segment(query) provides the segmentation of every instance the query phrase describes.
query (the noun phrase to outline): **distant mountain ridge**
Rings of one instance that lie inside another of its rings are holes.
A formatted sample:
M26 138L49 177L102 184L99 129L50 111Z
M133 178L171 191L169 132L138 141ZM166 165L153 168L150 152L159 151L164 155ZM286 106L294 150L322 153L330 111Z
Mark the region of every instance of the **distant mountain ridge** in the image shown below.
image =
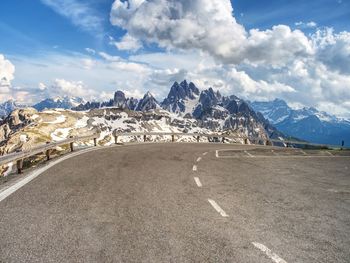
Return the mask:
M316 143L331 144L339 145L343 139L348 146L350 142L350 121L339 118L313 108L305 108L297 110L292 109L285 101L278 99L268 102L247 102L234 95L228 96L222 96L219 91L215 91L211 88L200 91L194 83L185 80L180 83L176 82L172 85L166 98L159 103L150 92L146 93L142 99L127 98L122 90L115 92L114 97L108 101L102 102L85 102L82 98L60 97L46 99L32 106L39 111L56 108L71 109L77 111L86 111L103 108L117 108L124 111L130 111L147 112L163 110L182 118L192 119L198 122L200 127L216 132L237 132L255 136L268 136L274 138L285 138L285 135ZM0 105L0 118L3 118L16 109L24 107L13 101L8 101Z
M34 108L39 111L41 111L45 109L59 108L66 109L70 109L79 105L83 103L85 103L84 99L77 97L73 97L63 96L65 97L48 98L32 106Z
M215 131L238 131L247 135L260 136L269 136L274 138L283 137L284 135L271 125L261 114L257 114L245 101L235 96L226 97L221 95L219 91L215 91L211 88L201 91L194 84L185 80L180 83L176 82L172 85L166 98L160 104L148 91L140 101L134 98L126 98L125 94L121 91L115 92L114 98L109 101L100 103L90 102L77 106L72 110L83 111L108 107L116 107L123 110L140 111L144 112L158 110L164 110L178 116L199 121L201 127Z
M313 108L292 109L284 100L277 99L269 102L252 102L250 104L255 111L261 112L264 116L267 119L280 131L287 135L292 136L315 143L339 145L344 140L346 145L350 146L350 121L345 119L338 118L325 112L319 111L317 109Z

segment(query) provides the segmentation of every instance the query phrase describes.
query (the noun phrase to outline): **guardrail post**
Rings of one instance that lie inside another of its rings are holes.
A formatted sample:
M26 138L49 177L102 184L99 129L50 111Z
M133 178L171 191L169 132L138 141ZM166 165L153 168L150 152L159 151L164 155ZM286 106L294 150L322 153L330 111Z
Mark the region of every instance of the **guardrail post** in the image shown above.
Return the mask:
M244 138L244 144L247 145L248 143L248 139L246 138Z
M116 135L114 136L115 140L115 144L118 144L118 136Z
M172 141L174 144L175 140L175 136L176 135L172 134Z
M70 149L72 153L74 150L74 144L73 146L74 142L70 142ZM73 138L73 136L70 136L70 138Z
M23 159L19 159L21 160L17 160L17 173L20 174L22 173L23 165Z
M46 153L46 158L48 162L50 160L50 156L51 150L49 149L47 149L45 155ZM46 144L50 144L50 142L46 142Z
M222 138L222 143L225 143L225 137Z
M145 143L147 138L146 135L143 136L144 141Z
M94 144L94 146L97 146L97 138L93 138Z
M200 136L197 136L197 141L199 144L200 140Z

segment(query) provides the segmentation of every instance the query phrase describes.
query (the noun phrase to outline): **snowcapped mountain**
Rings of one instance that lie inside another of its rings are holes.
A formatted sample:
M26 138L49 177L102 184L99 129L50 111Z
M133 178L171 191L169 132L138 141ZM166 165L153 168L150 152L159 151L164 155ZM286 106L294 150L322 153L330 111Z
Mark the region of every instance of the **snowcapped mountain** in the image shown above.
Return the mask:
M285 101L280 99L275 99L274 101L266 102L252 102L251 105L255 111L262 113L266 119L268 119L272 124L276 124L284 120L289 117L293 110L289 107Z
M127 99L123 91L118 91L114 93L114 98L108 101L102 102L90 102L82 103L72 108L72 110L81 111L85 111L89 110L102 108L107 107L113 107L125 110L135 110L137 106L138 102L138 100L132 97Z
M198 98L200 93L199 89L191 82L188 84L186 80L185 80L179 84L178 82L175 82L171 88L167 98L165 98L161 105L164 109L174 113L187 113L193 111L194 106L198 102Z
M104 102L92 102L82 103L71 110L61 109L72 101L67 99L46 100L36 107L41 111L31 108L13 111L7 118L0 122L0 153L8 153L27 146L20 143L20 134L27 134L30 147L52 140L61 140L71 136L95 132L99 134L98 144L103 145L113 144L113 132L169 132L192 133L217 133L234 134L240 137L250 136L264 138L284 137L260 114L255 112L248 103L235 96L226 97L211 88L201 91L192 83L184 81L179 84L175 82L167 97L160 105L151 93L147 92L140 101L133 98L127 98L123 92L117 91L111 100ZM127 141L136 140L131 135L130 138L123 138ZM161 136L156 136L155 140L165 140ZM186 140L195 141L194 137L189 136ZM41 110L45 108L54 108L50 110Z
M189 119L194 119L200 127L216 132L237 132L248 135L257 136L262 136L283 137L283 134L279 133L261 114L256 114L249 104L235 96L224 97L217 91L215 91L211 88L201 91L194 84L185 80L180 83L176 82L172 85L168 95L160 105L151 93L147 92L139 102L133 98L126 98L122 91L117 91L114 96L110 101L101 103L93 102L82 104L72 110L83 111L108 107L115 107L124 110L131 110L143 112L153 111L161 109L177 117Z
M21 108L26 106L20 105L19 104L13 100L9 100L1 104L0 105L0 119L1 119L5 117L10 114L10 113L16 109Z
M279 130L285 134L315 143L340 145L342 140L344 140L346 145L350 145L350 121L348 120L338 118L325 112L321 112L314 108L304 108L296 110L290 108L286 102L282 100L277 99L270 102L252 102L251 105L256 111L260 112Z
M69 109L76 107L81 104L85 102L82 98L74 97L68 97L66 96L62 98L61 97L51 98L46 99L32 106L36 109L36 110L41 111L45 109L52 109L56 108Z
M161 108L160 107L159 103L157 101L150 92L147 92L142 99L138 102L136 107L135 109L136 111L140 111L145 112L157 109Z

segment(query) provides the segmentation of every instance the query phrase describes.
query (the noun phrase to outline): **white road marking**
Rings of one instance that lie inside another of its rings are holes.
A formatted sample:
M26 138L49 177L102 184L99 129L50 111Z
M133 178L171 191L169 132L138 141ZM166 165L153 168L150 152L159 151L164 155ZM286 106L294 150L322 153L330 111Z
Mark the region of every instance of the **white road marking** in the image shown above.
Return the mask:
M268 248L264 245L260 243L255 242L251 243L257 248L263 252L264 252L267 257L268 257L276 263L287 263L287 262L276 254L274 253Z
M331 152L327 151L325 151L328 155L333 156L333 154Z
M209 153L207 152L205 152L204 151L203 156L205 156Z
M193 165L193 171L197 171L197 165Z
M200 157L198 157L196 161L199 162L200 162L202 158Z
M305 151L301 150L299 151L305 155L307 155L307 153Z
M244 151L244 153L246 153L249 157L253 157L255 156L251 154L247 151Z
M228 217L228 216L224 210L213 200L212 199L208 199L208 201L219 214L223 217Z
M220 151L216 150L216 158L219 158L219 152Z
M55 165L63 161L76 156L92 151L98 150L102 148L100 148L94 147L96 148L89 148L85 150L81 150L81 151L70 154L50 163L43 167L39 169L34 171L24 178L16 183L10 186L4 190L0 192L0 202L2 201L15 192L40 175L41 174Z
M194 179L198 187L202 187L202 183L201 183L199 178L198 177L194 177Z

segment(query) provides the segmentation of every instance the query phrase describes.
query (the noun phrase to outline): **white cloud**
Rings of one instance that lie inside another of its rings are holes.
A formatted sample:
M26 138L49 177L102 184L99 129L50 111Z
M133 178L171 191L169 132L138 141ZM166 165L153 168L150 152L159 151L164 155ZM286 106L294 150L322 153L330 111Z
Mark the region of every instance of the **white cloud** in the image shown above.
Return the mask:
M45 84L41 82L38 84L38 86L39 90L43 91L47 89L47 88L46 84Z
M350 74L350 32L343 32L336 34L332 28L327 28L323 30L319 30L311 37L317 50L316 57L317 59L329 67L330 69L335 70L343 74Z
M184 49L198 48L220 56L226 57L233 45L238 48L244 37L244 28L238 24L231 14L233 10L229 1L216 0L174 1L157 0L151 1L127 1L123 2L118 0L113 3L111 14L111 23L127 30L130 35L137 38L145 41L158 43L160 46L168 48L174 47Z
M96 64L96 63L97 62L92 59L88 58L84 58L81 60L82 64L82 65L84 69L89 70L93 68Z
M93 8L91 8L88 4L78 0L41 0L41 2L51 8L57 13L69 19L75 25L86 31L94 33L103 33L103 19L98 15L96 13Z
M81 81L69 81L62 79L56 79L49 89L52 94L63 96L78 97L84 98L86 99L90 99L90 100L97 97L97 91L92 89L87 88L83 82Z
M97 54L96 53L96 51L94 49L90 48L85 48L85 51L93 55Z
M153 83L166 83L169 75L164 72L178 70L184 76L204 87L212 86L221 90L226 94L235 93L248 99L272 99L276 97L280 97L295 105L317 106L325 110L328 106L330 112L350 116L350 108L348 104L350 100L349 84L350 74L350 32L335 33L331 28L319 29L312 35L307 36L299 29L293 30L287 25L278 25L266 30L252 29L248 32L243 26L238 23L233 15L233 8L230 0L195 0L191 1L183 0L131 0L127 1L115 0L110 15L110 20L112 24L126 30L127 34L143 42L156 44L160 47L167 49L165 53L148 54L131 56L132 60L146 63L149 67L157 66L158 74L155 70L149 79ZM317 28L317 23L313 21L295 23L300 29ZM164 77L159 76L164 73Z
M236 19L232 16L233 8L229 0L174 0L128 1L115 0L111 12L111 23L124 29L133 37L146 42L157 43L160 47L181 49L185 50L198 49L208 53L222 62L230 64L237 64L247 61L251 63L269 63L279 65L287 63L291 58L295 57L311 55L313 52L311 43L305 35L299 30L292 31L288 26L274 26L272 30L260 31L256 29L247 32L243 26L237 23Z
M315 28L317 27L317 23L313 21L307 22L306 23L301 21L298 22L297 23L296 21L295 26L302 28Z
M0 54L0 86L9 86L12 80L14 79L15 67L9 60L5 59L4 55Z
M0 102L2 102L11 99L15 99L15 98L18 93L13 90L11 81L14 79L15 67L11 62L4 57L4 55L0 54Z
M125 34L120 41L115 41L113 40L109 43L112 45L116 46L119 50L134 51L134 52L142 48L142 43L137 39L133 37L128 34Z

